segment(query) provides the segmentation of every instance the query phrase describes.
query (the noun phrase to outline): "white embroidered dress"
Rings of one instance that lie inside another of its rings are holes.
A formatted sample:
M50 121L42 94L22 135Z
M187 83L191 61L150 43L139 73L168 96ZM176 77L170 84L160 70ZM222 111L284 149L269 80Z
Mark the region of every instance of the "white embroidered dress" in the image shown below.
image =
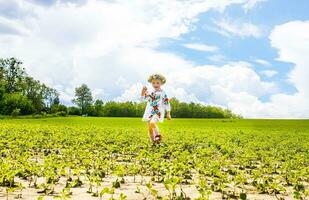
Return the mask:
M166 94L163 90L159 90L157 91L153 91L149 93L147 93L143 96L141 98L142 101L147 102L147 104L143 117L143 121L156 121L163 122L165 114L165 111L169 111L171 110L171 106L170 105L169 100Z

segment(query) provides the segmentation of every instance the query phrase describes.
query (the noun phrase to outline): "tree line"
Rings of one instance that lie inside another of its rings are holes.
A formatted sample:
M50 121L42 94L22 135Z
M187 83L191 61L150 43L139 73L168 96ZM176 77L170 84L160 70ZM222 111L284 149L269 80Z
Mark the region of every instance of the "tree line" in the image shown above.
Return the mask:
M8 59L0 59L0 114L7 115L26 115L35 113L46 112L51 112L53 107L60 104L58 92L54 89L49 87L37 80L27 74L24 68L22 68L22 62L14 58L10 58Z
M140 117L143 115L145 107L145 103L131 102L118 102L112 101L104 102L100 99L94 100L90 89L85 83L75 89L75 98L71 100L76 106L67 106L60 103L58 91L45 85L27 74L25 70L22 66L22 62L13 57L8 59L0 59L0 115L10 115L14 116L23 115L32 115L30 114L43 115L61 116L72 115L93 116L104 117ZM218 107L194 103L187 103L181 102L173 98L170 101L172 108L172 117L181 118L237 118L241 117L229 110Z
M179 102L176 98L171 98L170 101L172 109L171 115L175 118L240 118L242 117L231 112L232 111L218 107L212 106L207 106L200 104ZM90 116L113 117L142 117L145 109L146 103L128 102L117 102L111 101L104 103L100 100L96 100L93 105L90 105L86 110L85 114ZM76 113L72 113L70 114L81 115L81 109L75 108Z

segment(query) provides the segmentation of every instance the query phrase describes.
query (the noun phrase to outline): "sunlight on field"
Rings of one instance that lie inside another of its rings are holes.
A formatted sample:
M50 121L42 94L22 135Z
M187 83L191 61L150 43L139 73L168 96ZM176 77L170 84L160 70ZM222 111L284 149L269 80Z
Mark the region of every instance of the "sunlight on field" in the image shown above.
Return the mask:
M220 199L224 198L257 199L307 199L309 194L309 120L237 120L221 119L215 120L193 119L176 119L160 124L160 129L163 135L163 143L160 147L151 145L148 139L146 125L138 118L92 118L69 117L65 118L27 119L0 119L0 199L19 197L26 199L36 199L44 196L44 199L52 199L56 197L78 199L140 199Z

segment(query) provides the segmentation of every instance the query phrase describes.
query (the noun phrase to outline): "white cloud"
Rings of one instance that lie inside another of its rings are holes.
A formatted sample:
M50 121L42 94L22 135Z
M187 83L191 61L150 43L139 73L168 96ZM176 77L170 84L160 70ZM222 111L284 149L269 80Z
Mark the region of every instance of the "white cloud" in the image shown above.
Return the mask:
M227 60L227 58L221 54L215 54L217 55L212 55L208 57L208 59L214 62L223 62Z
M71 91L77 84L86 83L93 89L101 88L105 91L101 98L110 99L120 95L125 88L123 82L126 81L129 85L152 72L157 71L167 72L167 71L191 67L190 63L170 53L162 53L154 49L158 46L160 38L176 38L192 29L198 14L213 9L221 10L234 2L226 1L219 1L206 2L193 0L185 1L180 0L162 1L155 0L143 1L103 1L91 0L78 5L63 3L47 4L53 6L43 6L20 0L12 0L9 5L6 0L0 2L6 9L5 24L9 24L11 28L21 27L19 32L24 32L28 34L0 34L0 57L7 57L15 56L23 60L28 73L52 86L61 85L61 93L67 103L70 95L67 91ZM124 77L121 84L114 84L120 77Z
M309 118L309 86L308 82L309 72L309 67L308 69L309 61L308 55L309 49L309 21L293 21L288 23L280 25L275 27L270 36L271 45L279 50L279 57L278 59L282 61L294 63L295 65L289 75L289 80L294 86L297 90L296 94L291 95L283 94L279 94L272 97L272 102L281 105L285 105L287 111L286 115L291 112L290 116L303 117Z
M291 22L276 26L273 30L270 36L271 45L279 51L279 60L286 62L294 63L295 65L289 75L289 81L297 90L297 92L293 94L286 94L281 92L270 95L270 102L262 102L257 98L248 94L242 95L236 93L229 94L231 97L236 96L234 100L229 101L229 107L240 113L246 113L245 116L250 117L275 118L309 118L309 83L308 85L309 69L308 67L309 63L308 55L309 49L309 21L291 21ZM241 96L242 101L237 100L238 95Z
M249 64L244 62L238 63L234 63L220 67L211 66L195 67L183 72L179 71L174 74L175 85L179 86L193 94L200 100L226 106L236 112L241 114L246 117L255 118L309 118L309 86L308 82L309 72L309 62L307 54L309 51L309 21L293 21L275 27L270 36L271 45L275 48L279 50L279 60L286 62L294 63L295 65L289 75L289 81L298 91L293 94L287 94L279 91L274 84L261 81L260 77L254 72ZM264 103L258 98L266 95L270 95L270 101ZM277 72L267 72L268 75L273 75Z
M278 75L278 72L274 70L264 70L260 72L260 74L264 75L269 78L270 78L276 75L277 73Z
M223 20L215 20L214 23L216 27L205 26L207 27L205 28L215 32L216 32L224 36L229 37L233 35L238 36L243 38L248 37L253 37L257 38L261 37L263 32L261 28L258 26L249 22L246 22L232 21L225 19L221 19Z
M0 0L0 16L6 17L10 19L21 19L27 17L33 17L33 7L29 5L26 1L14 0L9 0L11 1L5 0Z
M309 63L306 56L308 35L307 22L297 22L276 27L271 37L272 45L280 51L280 60L295 63L296 65L290 76L290 80L299 91L293 95L281 94L274 83L262 81L260 77L248 63L241 62L228 64L220 66L199 66L172 53L160 52L157 48L160 44L160 39L165 38L177 39L183 34L190 32L194 27L198 15L211 9L223 10L227 6L233 3L243 3L248 1L236 1L224 0L220 1L178 0L161 1L157 0L141 1L136 0L110 1L101 1L91 0L80 5L56 3L51 6L43 6L20 0L12 0L20 5L19 10L28 9L20 15L10 11L3 15L6 24L16 28L15 23L20 25L26 34L7 34L0 33L0 57L7 57L15 56L23 60L28 73L60 90L62 101L69 103L73 97L74 87L82 83L88 84L96 97L105 100L134 100L139 93L139 87L146 83L147 76L151 73L158 72L165 74L169 80L165 87L171 96L175 96L181 100L188 101L202 102L225 106L247 117L308 117L308 108L303 105L308 105L308 87L305 83L308 73L305 66ZM226 29L221 29L228 34L237 34L242 37L256 37L260 35L259 29L237 24L233 24ZM266 95L271 95L271 102L263 103L258 99ZM244 33L237 33L237 28ZM285 108L284 103L289 104Z
M225 87L217 89L219 95L228 97L228 107L237 112L242 114L247 117L260 118L309 118L309 83L308 85L309 69L308 67L309 63L308 55L309 49L309 21L293 21L275 27L270 36L271 45L279 51L279 60L286 62L294 63L295 65L289 75L289 81L297 90L297 92L293 94L287 94L277 91L270 95L270 102L261 102L257 96L242 91L238 92L234 92L227 89Z
M289 75L289 79L291 83L293 83L299 92L309 97L309 83L308 85L309 69L308 67L309 63L309 59L308 55L309 49L309 21L293 21L279 26L276 26L272 33L270 37L271 41L271 45L279 50L279 56L278 60L288 62L295 63L295 66Z
M18 22L10 20L6 18L0 16L0 34L15 35L26 35L30 34L31 31L25 27L21 25Z
M218 51L218 47L216 46L212 46L203 44L195 43L187 43L189 44L184 44L185 47L191 49L199 51L209 52L213 52Z
M143 84L139 82L138 82L134 84L133 84L127 89L123 92L124 93L114 99L116 101L122 102L127 101L139 101L139 98L141 93L141 89L143 86Z
M229 101L229 96L222 96L217 90L223 88L227 90L231 93L244 93L258 97L265 95L274 93L277 89L274 83L268 82L263 82L253 69L247 63L241 62L220 66L201 66L178 71L171 73L169 77L173 82L174 87L178 87L185 88L188 93L193 93L199 99L205 102L224 105L228 105Z
M262 81L259 76L247 62L236 62L221 66L193 66L173 71L166 72L167 79L167 83L164 87L169 95L185 102L194 102L205 103L215 105L227 106L240 113L246 116L254 116L255 112L249 113L247 109L254 110L249 107L251 99L258 101L258 98L267 95L275 94L277 91L277 87L274 83ZM142 86L141 82L137 84L134 84L129 88L120 96L116 98L116 100L123 101L128 99L131 100L137 100Z
M247 12L251 9L255 7L257 5L264 2L266 2L269 0L249 0L242 6L245 11Z
M261 59L256 59L255 62L261 65L269 67L270 65L271 67L271 63L268 61Z

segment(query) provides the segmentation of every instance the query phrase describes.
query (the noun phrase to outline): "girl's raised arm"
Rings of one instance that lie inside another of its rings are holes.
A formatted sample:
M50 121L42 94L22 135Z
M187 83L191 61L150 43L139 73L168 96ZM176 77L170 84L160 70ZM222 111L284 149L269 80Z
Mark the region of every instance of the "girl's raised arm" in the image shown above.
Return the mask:
M147 91L147 87L145 86L142 88L140 100L144 102L147 102L149 97L148 98Z

